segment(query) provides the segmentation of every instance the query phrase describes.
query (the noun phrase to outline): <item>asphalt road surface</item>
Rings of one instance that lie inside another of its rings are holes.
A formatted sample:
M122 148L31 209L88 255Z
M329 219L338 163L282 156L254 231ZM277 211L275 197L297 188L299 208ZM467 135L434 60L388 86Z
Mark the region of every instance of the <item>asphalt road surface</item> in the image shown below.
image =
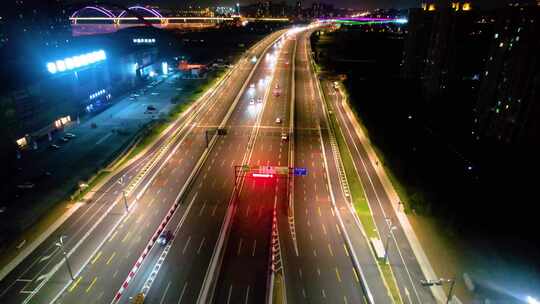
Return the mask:
M391 202L373 165L369 159L365 148L358 137L342 103L342 94L337 94L330 81L323 82L326 91L332 93L329 98L342 130L345 139L351 151L351 156L358 170L361 181L364 186L365 191L377 228L382 236L388 236L390 224L395 227L391 235L388 253L388 259L397 282L401 297L404 303L435 303L435 299L430 289L421 285L420 281L426 279L417 259L391 205Z
M257 135L267 131L261 128L265 112L273 108L264 97L267 93L268 83L271 70L264 57L240 96L238 102L226 124L227 135L219 137L194 181L183 201L184 211L174 215L167 229L172 229L176 233L170 245L163 248L155 247L130 286L123 301L135 296L143 287L158 263L162 265L145 297L149 303L195 303L199 297L212 257L228 207L236 205L233 194L234 182L234 166L250 162L252 147L255 155L259 144ZM267 249L246 240L240 248L250 252L266 251ZM249 212L262 216L263 209L254 207ZM209 272L216 280L219 275L219 269L217 268ZM280 134L280 128L273 127L275 133ZM249 182L245 182L245 189L250 188ZM255 104L250 104L251 97L255 99ZM269 186L263 191L274 191ZM264 149L272 149L269 145ZM260 96L261 104L257 101ZM277 145L273 149L280 149ZM240 192L241 198L244 192ZM251 83L254 87L250 88Z
M143 155L118 173L96 192L92 200L83 206L8 275L0 284L0 303L48 303L58 296L61 291L59 302L68 303L105 303L110 301L144 246L170 206L205 146L204 130L220 121L252 68L252 64L247 59L242 61L218 89L175 123L158 142ZM61 235L65 235L64 244L75 279L72 283L61 250L55 244ZM131 210L126 213L122 197L122 190L127 191L127 202ZM253 53L260 53L265 45L272 39L268 39L256 47Z

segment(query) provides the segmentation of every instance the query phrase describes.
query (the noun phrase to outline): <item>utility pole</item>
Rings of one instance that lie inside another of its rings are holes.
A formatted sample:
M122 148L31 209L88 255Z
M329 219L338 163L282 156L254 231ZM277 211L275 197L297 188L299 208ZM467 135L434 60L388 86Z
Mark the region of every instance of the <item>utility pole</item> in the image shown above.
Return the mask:
M129 212L129 208L126 195L126 191L124 190L122 190L123 200L126 211L127 214Z
M58 242L55 244L56 246L61 248L62 252L66 262L66 265L68 269L68 271L72 280L74 280L74 276L72 270L65 248L63 240L66 236L65 235L60 237L59 242Z
M449 304L453 296L453 291L455 283L455 277L451 279L448 279L442 278L435 280L422 280L420 281L423 286L427 286L432 287L430 286L436 285L440 286L444 284L445 283L451 283L450 288L447 297L446 304Z

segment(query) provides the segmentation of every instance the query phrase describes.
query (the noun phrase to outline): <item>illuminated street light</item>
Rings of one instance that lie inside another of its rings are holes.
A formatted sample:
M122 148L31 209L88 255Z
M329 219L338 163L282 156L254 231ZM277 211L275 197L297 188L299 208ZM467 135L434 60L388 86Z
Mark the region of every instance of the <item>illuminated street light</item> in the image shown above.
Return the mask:
M528 295L526 299L527 303L528 304L540 304L540 301L533 297L529 296Z
M398 228L392 224L390 219L387 219L387 223L389 227L389 231L386 238L385 243L385 254L384 259L385 263L388 263L388 257L389 243L390 239L392 236L392 231L396 230Z
M69 273L72 280L74 280L74 276L72 270L67 254L65 250L65 246L63 240L66 236L64 235L62 236L60 236L59 242L55 243L56 246L60 248L61 248L63 255L65 259L68 270Z
M122 190L123 201L126 212L127 213L129 212L129 208L126 195L126 191L124 190ZM89 186L87 183L81 182L79 184L79 188L81 192L86 188L90 187ZM101 193L106 194L111 192L106 191L93 190L87 192ZM122 177L116 182L119 184L123 186L124 186L123 177Z
M446 304L449 304L453 296L453 291L455 283L455 278L451 279L447 279L442 278L435 280L421 280L420 283L424 286L428 286L430 287L434 285L441 286L445 283L451 283L450 288L448 293L447 298ZM537 304L537 302L535 303L532 304Z

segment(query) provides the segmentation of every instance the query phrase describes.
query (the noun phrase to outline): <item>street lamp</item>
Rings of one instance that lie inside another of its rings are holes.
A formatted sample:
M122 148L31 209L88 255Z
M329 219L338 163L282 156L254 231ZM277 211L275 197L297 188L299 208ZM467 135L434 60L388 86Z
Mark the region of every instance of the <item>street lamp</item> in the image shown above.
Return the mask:
M54 244L61 249L66 262L66 265L68 269L68 271L72 280L74 280L74 276L72 270L65 248L63 240L66 236L64 235L62 236L60 236L59 240L60 241Z
M527 296L526 301L527 299L527 304L540 304L540 301L533 297L529 296Z
M397 229L397 227L392 225L391 224L391 220L387 218L387 222L389 226L389 231L386 238L385 245L385 255L384 257L385 263L388 263L388 256L389 242L392 235L392 231Z
M435 280L422 280L420 281L423 286L431 286L436 285L440 286L444 284L445 283L451 283L450 288L448 293L447 298L446 304L449 304L451 299L453 295L453 291L455 283L455 278L451 279L439 278L441 279Z
M384 245L385 251L385 255L384 257L385 263L388 263L388 255L389 243L390 239L392 236L392 231L396 230L397 228L396 226L392 224L392 222L391 218L387 218L385 219L389 230L385 241L385 247Z
M125 209L126 209L126 213L129 212L129 208L126 195L126 191L124 190L122 190L123 201ZM89 186L87 183L79 183L79 185L80 191L81 191ZM107 191L92 190L87 192L101 193L105 194L110 193ZM119 184L123 186L124 185L123 180L123 176L116 182Z

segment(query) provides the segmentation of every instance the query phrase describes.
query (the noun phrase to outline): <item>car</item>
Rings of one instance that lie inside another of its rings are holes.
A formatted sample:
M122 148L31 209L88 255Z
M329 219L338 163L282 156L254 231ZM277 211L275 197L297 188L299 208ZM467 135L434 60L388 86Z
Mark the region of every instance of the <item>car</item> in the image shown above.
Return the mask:
M282 132L281 136L281 140L283 141L287 141L288 139L288 134L286 132Z
M255 99L254 98L250 98L249 104L252 105L256 104L255 103Z
M167 230L163 232L162 233L159 237L158 236L157 243L163 246L167 245L172 238L173 235L171 231L169 230Z
M281 118L277 117L279 118L276 118L275 122L276 124L280 124L282 122Z
M18 187L16 188L23 189L30 189L34 188L35 184L31 182L25 182L16 186Z
M60 146L55 144L51 144L50 143L49 148L56 150L60 149Z
M68 133L70 132L66 133L65 132L65 137L72 138L70 139L76 138L76 135L72 133Z
M257 103L262 103L263 101L261 97L258 97L257 99Z
M65 136L64 136L59 139L63 142L67 142L71 139L69 137Z

